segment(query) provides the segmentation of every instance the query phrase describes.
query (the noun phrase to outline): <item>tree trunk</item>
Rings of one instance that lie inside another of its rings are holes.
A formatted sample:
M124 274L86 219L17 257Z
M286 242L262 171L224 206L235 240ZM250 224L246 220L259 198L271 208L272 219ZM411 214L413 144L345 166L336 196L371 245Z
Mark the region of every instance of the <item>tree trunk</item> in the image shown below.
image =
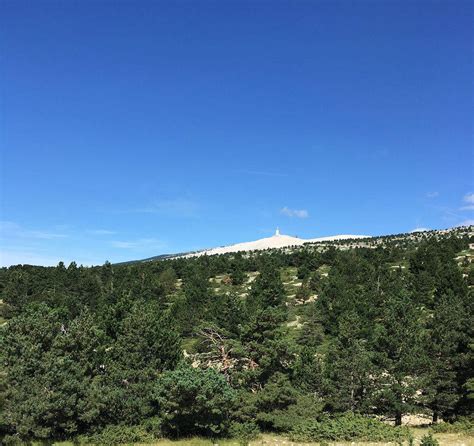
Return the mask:
M396 413L395 418L395 426L401 426L402 422L402 413Z
M354 391L354 377L352 373L350 374L351 388L350 396L351 404L351 411L353 411L355 410Z
M433 412L432 423L435 424L438 422L438 413L436 410Z

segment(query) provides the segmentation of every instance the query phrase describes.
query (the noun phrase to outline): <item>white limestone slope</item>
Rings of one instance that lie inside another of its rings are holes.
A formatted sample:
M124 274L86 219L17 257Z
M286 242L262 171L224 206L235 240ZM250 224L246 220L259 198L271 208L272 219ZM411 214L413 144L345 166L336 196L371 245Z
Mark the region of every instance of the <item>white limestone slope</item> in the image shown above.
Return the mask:
M369 236L361 235L339 235L309 239L303 239L281 234L277 228L276 233L272 236L249 242L245 242L231 245L214 248L192 253L186 255L186 257L193 257L205 255L211 255L222 254L241 251L255 251L276 248L281 248L302 245L306 243L312 243L336 240L342 240L366 238Z

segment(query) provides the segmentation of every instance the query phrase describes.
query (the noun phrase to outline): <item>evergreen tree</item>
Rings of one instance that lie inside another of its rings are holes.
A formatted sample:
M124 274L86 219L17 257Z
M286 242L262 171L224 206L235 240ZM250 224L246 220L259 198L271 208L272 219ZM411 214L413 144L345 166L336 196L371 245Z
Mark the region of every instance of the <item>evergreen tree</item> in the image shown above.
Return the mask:
M209 280L209 270L206 270L202 264L196 263L192 263L186 271L183 281L183 287L185 298L184 306L185 305L186 319L182 319L185 324L183 327L185 333L189 334L193 332L195 327L205 318L209 303L211 298L211 294Z
M461 337L463 309L459 298L451 291L436 298L436 303L432 317L428 318L428 328L429 332L425 339L428 364L425 387L425 392L427 405L433 412L433 422L437 421L439 416L447 417L452 414L461 394L457 380L457 368L459 359L457 354Z
M159 274L158 278L158 282L161 286L165 295L168 296L176 290L176 283L177 277L175 272L173 268L166 268Z
M130 312L123 320L118 328L117 339L110 349L105 364L105 373L102 380L103 387L108 409L108 417L111 422L122 422L130 424L138 423L144 418L153 414L151 398L151 387L154 379L163 371L173 369L181 356L180 345L180 340L169 319L165 314L161 314L158 305L153 302L146 303L139 301L132 308Z
M298 269L297 271L297 275L298 279L305 281L308 279L311 273L311 271L307 263L303 263Z
M299 344L310 348L314 350L322 344L324 339L324 330L319 309L315 302L312 302L303 306L304 311L302 315L304 322L297 339Z
M230 270L230 275L233 285L241 285L245 282L246 278L244 259L240 253L237 253L231 263Z
M318 354L314 348L308 347L306 346L301 349L293 367L292 381L296 388L307 394L308 393L321 396L323 392L322 361L321 355Z
M371 349L368 340L363 338L363 331L360 318L354 311L349 311L341 317L337 337L331 340L324 365L324 385L326 397L326 403L333 411L367 411L370 405L373 389L373 375L375 370L374 361L374 353Z
M263 387L260 391L256 392L248 401L252 407L254 420L256 421L262 430L275 430L275 423L278 419L281 412L286 410L290 406L297 403L298 393L291 383L287 374L279 372L273 375Z
M287 334L287 329L282 325L286 318L286 313L280 308L268 308L264 310L258 310L255 314L250 313L251 316L249 322L242 327L240 338L241 348L239 351L240 356L246 359L248 365L244 371L234 379L246 383L250 386L258 387L265 383L274 372L288 372L293 356L291 346Z
M104 334L96 327L90 314L84 313L69 324L61 323L58 313L41 304L9 322L9 330L1 335L2 360L6 367L7 388L2 416L4 424L8 425L11 433L16 432L22 438L63 439L82 432L96 423L104 404L97 389L97 382L104 351Z
M269 261L265 261L262 265L259 276L258 275L252 286L248 300L249 304L249 308L255 310L259 308L262 309L281 306L284 302L285 298L285 293L282 281L281 280L279 268L277 268L274 262Z
M238 337L241 326L247 322L247 317L245 305L242 302L237 294L233 292L215 296L214 300L211 306L210 312L211 312L210 318L216 323L217 327L223 330L228 335L234 337Z
M404 278L398 275L390 283L386 284L384 293L385 301L380 318L375 325L373 346L376 351L375 357L379 374L376 379L377 388L376 403L377 410L394 417L396 425L400 425L403 414L412 411L418 404L416 393L421 387L421 378L423 371L427 369L427 359L423 347L423 332L421 322L421 314L407 290Z
M235 398L235 392L228 384L222 375L212 369L202 370L183 364L175 370L167 372L159 376L154 386L153 393L154 403L163 421L163 429L166 434L175 437L197 435L203 435L213 437L225 434L229 426L229 421Z

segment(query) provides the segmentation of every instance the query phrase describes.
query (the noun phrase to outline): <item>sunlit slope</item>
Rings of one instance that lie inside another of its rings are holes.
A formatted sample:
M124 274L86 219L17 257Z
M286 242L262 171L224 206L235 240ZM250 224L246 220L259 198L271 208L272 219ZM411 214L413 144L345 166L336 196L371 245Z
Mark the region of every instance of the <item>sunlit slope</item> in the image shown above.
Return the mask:
M363 235L339 235L324 237L309 239L305 239L281 234L277 228L276 233L272 236L248 242L239 243L231 245L208 249L192 253L187 254L186 257L192 257L204 255L212 255L243 251L254 251L270 249L274 249L295 246L300 246L306 243L314 243L326 241L367 238L369 236Z

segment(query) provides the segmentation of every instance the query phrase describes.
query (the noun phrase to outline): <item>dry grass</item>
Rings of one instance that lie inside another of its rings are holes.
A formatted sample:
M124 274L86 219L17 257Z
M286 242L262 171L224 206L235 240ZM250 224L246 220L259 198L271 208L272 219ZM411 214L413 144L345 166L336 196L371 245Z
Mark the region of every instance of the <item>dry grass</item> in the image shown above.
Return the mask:
M155 443L155 446L210 446L214 445L225 446L240 446L237 440L226 440L213 442L205 439L194 438L192 439L176 441L164 440ZM299 443L293 442L282 436L267 434L264 434L257 440L251 442L249 446L319 446L319 443ZM474 446L474 437L470 437L460 434L436 434L435 436L438 440L441 446ZM396 446L395 442L330 442L330 446ZM414 429L415 445L418 446L422 436L427 433L428 429Z
M239 446L238 440L218 440L212 441L208 439L196 438L189 438L191 439L173 440L163 439L151 444L136 444L133 446L211 446L215 445L222 446ZM258 439L250 443L250 446L319 446L320 443L301 443L293 442L282 436L270 434L264 434ZM441 446L474 446L474 437L463 434L450 434L442 433L433 435L439 442ZM328 442L332 446L396 446L395 442ZM412 428L415 439L415 446L419 446L421 437L429 432L427 428ZM55 446L73 446L72 442L61 442L52 444Z

